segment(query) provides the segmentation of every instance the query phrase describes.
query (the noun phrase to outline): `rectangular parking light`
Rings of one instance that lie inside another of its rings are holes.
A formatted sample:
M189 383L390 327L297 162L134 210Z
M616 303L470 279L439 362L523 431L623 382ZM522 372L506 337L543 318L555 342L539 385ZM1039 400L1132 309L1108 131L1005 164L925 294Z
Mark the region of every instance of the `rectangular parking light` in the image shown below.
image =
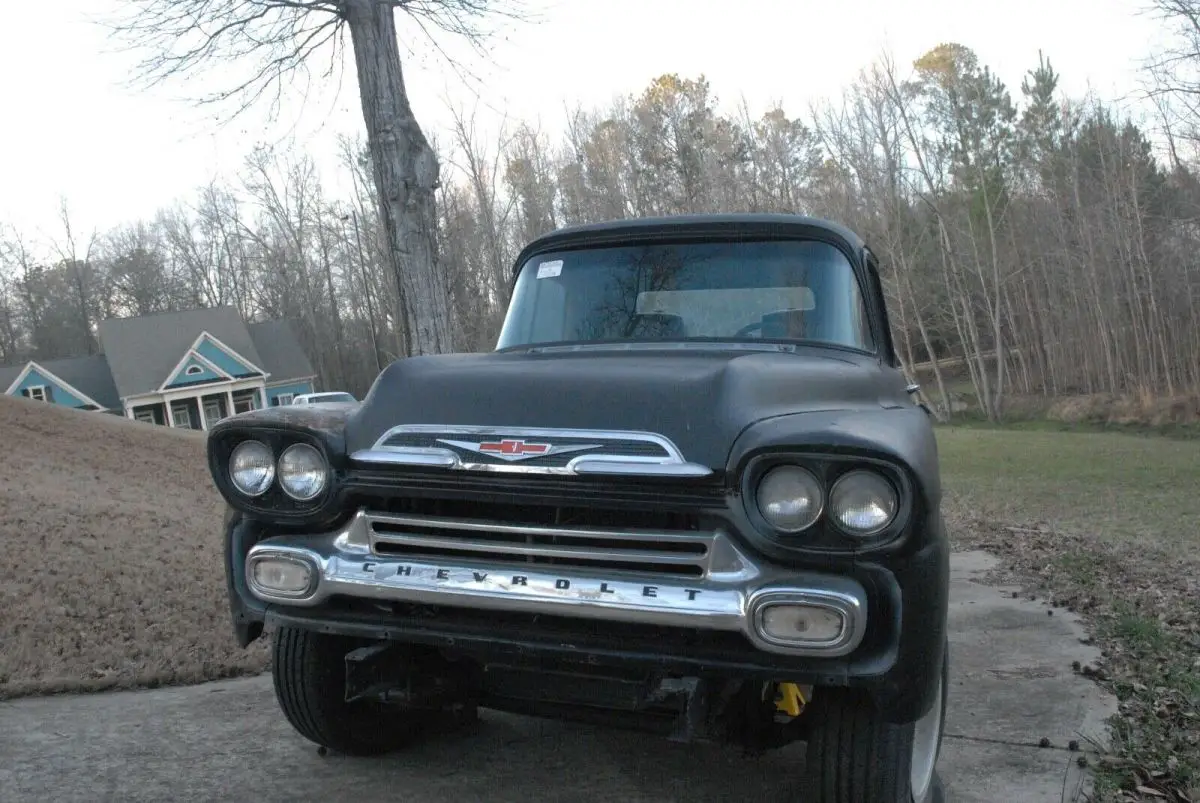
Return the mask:
M265 594L295 597L305 597L310 592L315 574L313 569L308 562L300 558L272 555L255 557L249 573L251 584Z
M836 643L842 639L848 626L844 614L830 606L779 602L765 605L759 613L757 625L763 638L776 644L807 645L818 645Z

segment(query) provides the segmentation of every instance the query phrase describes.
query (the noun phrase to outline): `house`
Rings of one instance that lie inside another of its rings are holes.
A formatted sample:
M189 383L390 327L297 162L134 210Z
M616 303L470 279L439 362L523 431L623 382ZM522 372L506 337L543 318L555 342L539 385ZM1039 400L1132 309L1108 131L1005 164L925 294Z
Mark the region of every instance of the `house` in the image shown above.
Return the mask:
M150 423L203 430L228 415L291 402L293 396L314 391L315 371L287 320L247 324L236 309L228 306L105 320L98 326L102 354L0 367L0 387L8 393L82 409L110 412Z
M0 366L0 387L9 395L22 395L36 400L49 402L78 409L121 413L122 407L105 355L101 354L45 361L31 361L23 365Z

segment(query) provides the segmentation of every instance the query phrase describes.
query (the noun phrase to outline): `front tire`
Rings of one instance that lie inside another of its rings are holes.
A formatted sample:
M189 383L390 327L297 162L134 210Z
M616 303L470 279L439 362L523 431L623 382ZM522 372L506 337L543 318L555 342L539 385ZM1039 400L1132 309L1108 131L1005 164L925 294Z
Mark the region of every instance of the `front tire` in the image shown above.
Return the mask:
M398 749L408 743L422 731L428 717L426 712L412 712L369 701L345 702L345 655L362 644L352 639L288 627L280 627L274 632L272 670L276 698L288 721L297 732L314 743L346 755L362 756L377 755Z
M928 713L916 722L900 725L884 722L866 695L845 689L819 689L804 714L813 718L806 756L806 775L816 800L826 803L942 803L944 792L936 770L945 719L948 678L948 649L944 656L935 699Z

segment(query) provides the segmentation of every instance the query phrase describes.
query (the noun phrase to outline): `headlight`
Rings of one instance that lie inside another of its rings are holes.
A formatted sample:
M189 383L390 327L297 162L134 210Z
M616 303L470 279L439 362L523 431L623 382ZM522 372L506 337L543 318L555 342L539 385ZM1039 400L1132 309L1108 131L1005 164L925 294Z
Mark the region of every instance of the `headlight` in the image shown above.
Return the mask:
M250 497L260 496L268 490L275 476L274 455L269 447L257 440L247 440L235 447L230 457L229 466L230 480L237 490Z
M300 443L288 447L279 458L278 465L279 482L284 491L291 497L299 501L308 501L319 495L325 488L328 478L328 467L321 453L315 448L307 444Z
M897 514L899 503L898 495L891 482L876 472L863 470L854 470L844 475L835 482L830 494L830 506L832 514L841 529L851 535L866 537L877 535L891 524Z
M768 471L758 483L755 499L759 511L768 524L782 532L797 533L809 528L821 514L824 500L821 485L811 472L797 466L779 466Z

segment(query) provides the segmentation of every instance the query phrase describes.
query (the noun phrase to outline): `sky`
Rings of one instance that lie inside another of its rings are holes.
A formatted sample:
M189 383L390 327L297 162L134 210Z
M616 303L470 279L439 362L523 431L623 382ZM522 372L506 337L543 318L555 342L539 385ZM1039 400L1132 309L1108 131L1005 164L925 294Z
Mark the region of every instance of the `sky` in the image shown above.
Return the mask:
M1144 12L1145 0L740 0L522 0L529 20L496 22L485 55L443 36L436 49L410 25L399 24L406 83L417 116L428 135L447 138L452 106L472 112L485 136L504 119L538 121L549 134L563 130L567 107L601 108L620 96L637 95L655 76L672 71L689 78L705 74L721 106L730 110L744 98L753 113L779 102L792 115L802 115L812 101L834 97L885 50L904 70L926 50L946 40L968 45L1007 85L1016 100L1023 75L1044 51L1062 77L1060 87L1070 97L1092 91L1107 100L1131 97L1141 84L1140 63L1165 41L1162 24ZM330 183L337 185L336 138L363 128L351 65L338 93L331 82L286 106L274 121L260 108L228 122L189 102L183 82L148 91L129 85L135 55L120 50L97 21L122 4L122 0L56 0L10 4L0 34L0 224L14 226L37 243L59 235L59 198L66 198L75 228L82 233L148 217L214 179L233 176L253 143L293 140L319 160ZM209 78L237 77L217 70Z

